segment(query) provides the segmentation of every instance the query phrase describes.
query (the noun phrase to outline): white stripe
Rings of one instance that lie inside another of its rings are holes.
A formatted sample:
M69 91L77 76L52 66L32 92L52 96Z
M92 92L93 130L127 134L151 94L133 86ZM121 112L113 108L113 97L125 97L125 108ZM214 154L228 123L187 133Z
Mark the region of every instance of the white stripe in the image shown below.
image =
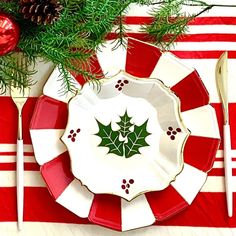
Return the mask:
M130 4L130 6L126 15L129 16L150 16L150 14L151 10L156 6L143 6L135 4ZM235 16L235 8L233 7L229 8L231 7L215 7L201 15L202 16ZM192 14L200 12L203 9L200 7L193 7L183 6L182 11L184 12L188 12L188 14ZM210 4L226 4L230 5L234 4L236 5L235 1L229 0L223 0L225 1L219 0L208 0L204 2L206 2ZM157 4L156 7L158 6Z
M192 51L219 51L217 50L226 51L236 51L236 42L215 42L213 41L209 43L210 42L206 42L202 41L204 42L178 42L173 44L170 48L170 50L175 51L187 51L185 52ZM203 59L202 59L200 60L205 60Z
M206 182L205 182L203 187L200 192L224 192L224 177L222 176L208 176ZM24 176L25 182L25 186L28 187L32 187L36 186L41 187L45 187L45 183L39 171L25 171L25 178ZM16 172L14 171L0 171L0 176L1 182L0 187L10 187L15 186L15 182ZM191 178L189 178L189 173L185 173L186 171L185 172L181 172L183 176L180 178L186 178L186 180L189 184L185 186L184 181L181 181L177 179L177 181L173 182L172 185L175 185L175 182L187 191L191 192L190 190L195 184L195 179ZM77 182L75 185L72 181L72 184L75 192L80 192L80 186ZM233 176L233 184L234 182L233 189L235 193L236 191L236 176ZM197 176L197 178L196 176L197 182L201 181L201 177ZM65 198L62 194L59 198ZM185 187L189 185L191 186L191 188ZM64 195L70 195L65 192ZM69 188L68 192L73 190L71 190ZM189 168L195 168L193 167L189 166L191 167ZM199 170L196 171L200 172Z
M203 187L200 192L224 192L224 177L222 176L208 176L206 182L205 182ZM45 187L45 183L39 171L25 171L25 178L24 176L25 181L25 183L24 181L26 187L35 187L33 186L41 187ZM0 171L0 176L1 182L0 187L10 187L15 186L16 171ZM181 181L177 180L178 184L183 186L180 188L185 188L185 190L191 192L191 189L195 185L195 179L191 178L188 177L192 175L187 175L187 179L190 179L187 181L191 187L191 188L186 187L184 182L178 183ZM234 182L233 189L235 193L236 191L236 176L233 176L233 184ZM78 192L79 194L80 190L79 184L74 185L77 189L73 191ZM198 183L201 179L200 177L196 177ZM59 199L63 197L64 198L62 194L59 198ZM70 195L65 192L64 195Z
M39 171L24 171L24 186L27 187L45 187L45 183ZM3 187L11 187L16 186L16 172L14 171L0 171L0 176L1 182L0 186Z
M202 189L201 188L201 192L225 192L225 189L224 176L208 176L206 181ZM233 186L232 188L235 193L236 191L236 176L233 176L233 182L232 180Z
M53 159L59 155L67 150L65 145L64 144L60 139L64 132L64 130L62 129L31 129L30 131L32 142L34 147L35 157L38 163L41 165Z
M213 7L211 10L207 11L200 15L201 17L210 16L235 16L235 7ZM196 7L190 7L184 6L182 9L183 12L187 12L189 14L193 14L198 13L204 8ZM207 2L211 2L211 4L218 4L216 3L223 5L224 4L232 5L232 4L236 5L235 1L229 0L223 0L225 1L219 0L212 0L210 1L205 1Z
M12 155L1 155L0 153L0 163L8 163L15 162L16 158L16 156ZM37 163L34 156L30 156L26 155L23 157L25 158L24 161L26 163ZM216 154L216 162L218 158L223 158L223 150L218 150ZM232 157L236 157L236 150L232 150L231 153L232 153Z
M224 168L224 162L222 161L215 161L213 165L213 168ZM233 161L232 164L232 168L236 168L236 162Z
M0 163L11 163L16 162L16 156L8 155L10 156L5 155L7 156L3 155L0 155ZM24 155L24 162L27 163L36 163L35 157L33 156L28 156Z
M218 150L216 154L216 158L222 158L223 156L223 150ZM232 149L231 152L231 156L235 158L236 156L236 150L234 149Z
M208 176L207 180L201 190L201 192L225 192L224 176ZM232 180L233 186L232 188L234 192L235 190L236 192L236 177L233 177L233 182Z
M207 176L206 173L203 172L185 163L182 172L177 176L175 181L170 184L177 190L177 192L189 203L187 204L191 204L194 199L198 193L205 182Z
M35 236L56 236L60 235L73 236L111 236L148 236L154 235L163 236L197 236L199 235L204 236L208 236L212 235L217 236L231 236L236 235L236 228L216 227L200 227L178 226L159 226L161 225L147 227L134 230L126 232L119 232L109 229L95 225L89 224L79 224L57 223L31 222L24 221L23 228L22 233L17 230L17 222L0 222L0 231L2 236L20 236L18 235L27 236L32 236L32 234Z
M144 227L152 224L155 222L155 218L149 205L149 204L146 199L145 195L141 195L129 202L123 199L121 199L121 208L122 208L121 212L122 216L121 215L122 223L122 231L124 231L136 228Z
M191 133L191 135L199 136L203 137L220 138L219 130L214 108L210 105L206 105L198 108L186 111L181 113L184 123Z
M71 182L63 192L57 199L56 201L63 206L68 209L72 212L80 217L84 218L88 217L94 194L91 193L86 187L81 185L81 183L76 179Z
M3 152L16 152L16 144L0 144L0 153ZM24 152L33 152L33 148L32 145L24 145Z

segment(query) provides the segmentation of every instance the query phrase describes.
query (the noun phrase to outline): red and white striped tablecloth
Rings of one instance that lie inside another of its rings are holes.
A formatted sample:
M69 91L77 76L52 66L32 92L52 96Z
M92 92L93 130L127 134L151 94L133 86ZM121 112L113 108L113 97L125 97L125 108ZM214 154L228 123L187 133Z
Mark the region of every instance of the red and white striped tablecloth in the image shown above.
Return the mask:
M25 194L24 223L22 232L17 232L16 215L16 187L15 174L16 166L15 159L16 153L17 113L15 106L8 94L0 96L0 232L1 236L10 235L69 235L125 235L129 236L142 235L176 236L181 235L236 235L236 195L234 195L234 215L231 219L227 217L224 182L223 156L222 145L218 151L214 165L203 187L191 205L181 213L167 220L157 223L153 226L122 233L114 231L91 224L87 219L81 219L55 202L48 191L40 174L39 166L35 160L29 133L29 125L37 98L42 92L42 87L52 70L52 64L39 62L37 66L40 70L33 78L39 82L32 89L30 97L24 109L23 116L25 167ZM232 138L232 150L234 183L233 188L236 192L236 65L236 7L215 7L190 23L187 36L179 39L177 43L171 50L185 64L195 68L200 75L210 94L210 102L216 111L221 135L223 120L222 111L215 83L215 65L218 58L226 49L229 53L229 74L230 92L229 96L230 106L230 119ZM149 23L151 19L148 13L150 8L135 6L130 7L125 20L130 36L141 39L145 39L144 34L138 32L142 24ZM236 0L208 0L209 3L228 4L236 4ZM187 7L187 11L191 12L196 11L196 8Z

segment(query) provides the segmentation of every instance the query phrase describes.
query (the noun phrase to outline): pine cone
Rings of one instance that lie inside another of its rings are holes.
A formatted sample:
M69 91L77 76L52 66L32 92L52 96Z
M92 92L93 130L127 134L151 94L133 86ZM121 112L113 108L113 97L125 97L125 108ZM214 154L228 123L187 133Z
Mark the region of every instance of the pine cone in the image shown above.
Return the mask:
M47 24L51 24L57 20L59 19L61 10L63 9L63 6L56 0L20 0L19 4L20 6L20 12L23 16L25 19L29 19L33 22L39 25L42 24L46 25Z

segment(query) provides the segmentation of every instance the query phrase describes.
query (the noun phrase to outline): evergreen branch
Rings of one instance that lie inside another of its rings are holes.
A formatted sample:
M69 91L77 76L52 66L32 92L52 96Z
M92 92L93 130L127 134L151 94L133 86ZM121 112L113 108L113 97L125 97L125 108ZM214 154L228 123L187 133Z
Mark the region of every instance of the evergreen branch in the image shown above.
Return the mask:
M0 93L5 93L12 83L17 84L17 86L23 88L28 87L32 85L32 80L29 78L36 72L33 70L28 70L28 65L24 68L18 66L17 61L17 60L14 56L14 54L8 54L8 55L0 57Z

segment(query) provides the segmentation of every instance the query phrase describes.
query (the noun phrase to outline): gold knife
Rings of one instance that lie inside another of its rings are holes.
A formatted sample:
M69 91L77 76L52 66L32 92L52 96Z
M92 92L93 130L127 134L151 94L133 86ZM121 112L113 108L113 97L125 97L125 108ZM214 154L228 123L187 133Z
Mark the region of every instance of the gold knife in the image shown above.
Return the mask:
M216 84L218 89L219 95L221 99L224 118L223 133L223 137L224 143L223 141L224 149L224 160L225 178L225 182L226 196L227 204L228 216L232 218L233 212L233 199L232 178L232 169L231 148L231 141L230 126L229 122L228 101L228 52L224 52L218 60L216 67L215 73L216 79Z

